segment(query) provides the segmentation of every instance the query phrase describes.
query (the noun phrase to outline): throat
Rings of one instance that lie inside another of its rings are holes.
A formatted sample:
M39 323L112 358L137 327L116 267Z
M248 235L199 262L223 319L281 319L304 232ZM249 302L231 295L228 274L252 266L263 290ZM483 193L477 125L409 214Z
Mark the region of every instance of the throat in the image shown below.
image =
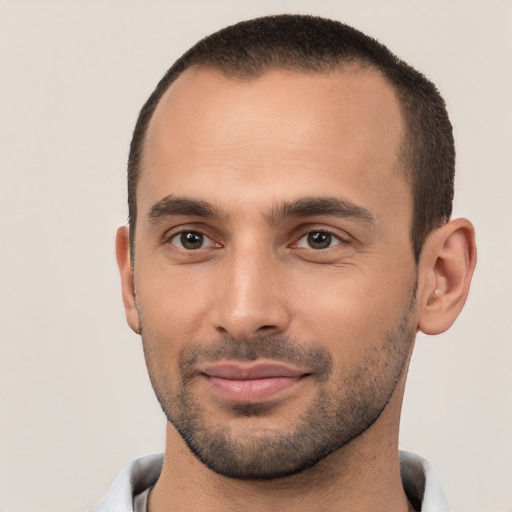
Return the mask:
M178 512L222 512L243 510L247 512L309 512L316 509L325 512L387 512L391 510L398 512L412 512L416 510L408 500L403 490L397 461L394 471L389 459L384 470L375 456L361 458L361 452L353 447L345 447L332 454L314 466L300 473L288 477L266 480L230 478L212 471L198 460L184 444L179 434L175 432L177 444L171 442L173 449L168 451L160 478L150 494L148 512Z

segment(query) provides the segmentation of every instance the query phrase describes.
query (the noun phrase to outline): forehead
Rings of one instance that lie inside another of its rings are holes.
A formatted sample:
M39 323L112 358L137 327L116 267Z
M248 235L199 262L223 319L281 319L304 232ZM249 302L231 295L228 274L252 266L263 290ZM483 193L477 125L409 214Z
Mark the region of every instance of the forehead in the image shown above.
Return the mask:
M139 202L149 203L174 192L181 187L193 187L196 192L210 195L234 190L225 184L256 192L274 194L276 181L288 179L291 196L299 183L306 187L316 187L319 193L331 193L334 185L356 190L386 188L391 180L404 181L403 174L397 170L404 127L399 104L392 88L378 71L352 66L341 71L312 74L275 69L252 79L233 79L211 69L193 68L186 71L172 84L159 103L148 128L145 146L142 173L138 191Z

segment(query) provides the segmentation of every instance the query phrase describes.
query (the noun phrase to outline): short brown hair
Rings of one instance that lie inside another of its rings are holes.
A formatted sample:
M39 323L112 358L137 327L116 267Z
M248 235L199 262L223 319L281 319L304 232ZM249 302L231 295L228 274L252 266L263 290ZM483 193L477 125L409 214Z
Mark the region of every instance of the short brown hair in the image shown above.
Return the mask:
M304 15L281 15L264 17L241 22L223 29L201 40L179 58L163 77L140 111L131 142L128 164L128 195L131 250L134 255L134 235L137 216L136 191L142 166L145 137L150 120L162 96L181 73L192 66L200 66L212 68L232 77L245 78L256 77L271 69L281 69L320 73L342 68L346 64L354 63L379 70L393 87L399 100L406 127L406 133L401 150L401 163L412 189L413 199L413 216L410 235L415 258L418 262L424 241L429 233L449 219L452 211L455 153L452 129L446 109L445 103L434 84L423 75L397 57L381 43L357 30L338 21Z

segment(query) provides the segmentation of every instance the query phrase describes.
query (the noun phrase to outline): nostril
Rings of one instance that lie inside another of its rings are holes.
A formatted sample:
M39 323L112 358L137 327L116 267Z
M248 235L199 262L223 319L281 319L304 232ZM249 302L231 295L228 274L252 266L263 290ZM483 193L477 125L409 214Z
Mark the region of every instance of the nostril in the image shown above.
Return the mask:
M275 326L271 325L265 325L263 326L262 326L257 330L261 331L265 331L270 330L275 328Z

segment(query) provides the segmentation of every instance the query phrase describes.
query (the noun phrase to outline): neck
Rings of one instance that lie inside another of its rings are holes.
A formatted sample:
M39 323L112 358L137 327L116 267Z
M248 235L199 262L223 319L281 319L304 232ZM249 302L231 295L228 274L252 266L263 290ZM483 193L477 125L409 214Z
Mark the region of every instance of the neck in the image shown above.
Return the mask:
M168 424L167 431L165 460L162 473L150 496L149 512L205 512L221 512L243 510L247 512L266 512L276 510L283 512L309 512L313 510L355 512L405 512L413 510L406 498L401 482L398 449L398 423L400 412L401 397L394 396L378 420L364 434L318 463L313 467L296 475L274 480L241 480L225 477L210 470L195 458L172 425Z

